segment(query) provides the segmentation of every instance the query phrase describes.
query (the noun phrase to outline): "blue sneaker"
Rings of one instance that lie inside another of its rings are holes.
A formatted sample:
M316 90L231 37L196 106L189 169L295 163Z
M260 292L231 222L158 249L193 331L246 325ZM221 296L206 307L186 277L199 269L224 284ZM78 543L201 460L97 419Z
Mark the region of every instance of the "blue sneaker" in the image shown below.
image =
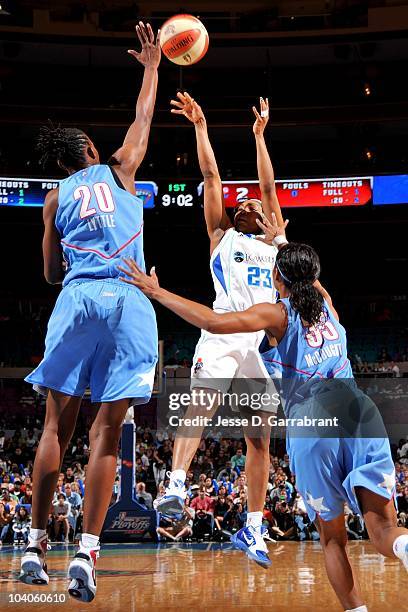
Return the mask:
M272 563L268 555L268 550L264 540L264 534L265 536L267 531L264 527L256 528L249 526L241 529L231 536L231 541L234 546L246 553L249 558L265 568L269 567Z
M163 515L173 518L183 513L184 505L187 493L184 484L181 480L170 481L169 485L166 489L165 495L157 501L156 507L155 509Z

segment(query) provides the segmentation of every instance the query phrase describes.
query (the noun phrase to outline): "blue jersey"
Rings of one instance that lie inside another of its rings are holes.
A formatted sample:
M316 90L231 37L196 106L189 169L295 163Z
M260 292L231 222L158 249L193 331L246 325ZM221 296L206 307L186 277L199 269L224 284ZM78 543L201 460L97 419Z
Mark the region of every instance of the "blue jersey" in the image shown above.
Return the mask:
M282 393L285 400L285 412L287 413L291 405L317 389L313 382L329 378L353 378L351 366L347 356L347 345L346 332L343 326L338 322L325 301L321 324L306 327L303 323L299 314L291 305L289 298L283 298L279 301L284 303L287 311L288 323L286 332L277 347L271 348L268 342L264 341L260 348L265 366L271 377L285 379L282 383Z
M64 287L74 279L98 279L115 278L120 275L117 265L121 263L122 256L132 257L141 268L145 269L143 250L143 203L139 198L125 190L113 169L107 165L97 164L81 170L61 181L59 188L58 207L55 224L60 234L64 257L68 266L63 284Z

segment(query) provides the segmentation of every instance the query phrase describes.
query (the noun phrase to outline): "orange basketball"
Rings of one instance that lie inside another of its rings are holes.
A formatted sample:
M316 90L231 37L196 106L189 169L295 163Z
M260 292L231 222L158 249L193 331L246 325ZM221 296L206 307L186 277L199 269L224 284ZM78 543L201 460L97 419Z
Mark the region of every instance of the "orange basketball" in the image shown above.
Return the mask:
M165 56L171 61L179 65L187 66L196 63L202 59L208 50L209 40L208 32L200 20L194 16L181 14L170 18L163 24L160 34L160 45Z

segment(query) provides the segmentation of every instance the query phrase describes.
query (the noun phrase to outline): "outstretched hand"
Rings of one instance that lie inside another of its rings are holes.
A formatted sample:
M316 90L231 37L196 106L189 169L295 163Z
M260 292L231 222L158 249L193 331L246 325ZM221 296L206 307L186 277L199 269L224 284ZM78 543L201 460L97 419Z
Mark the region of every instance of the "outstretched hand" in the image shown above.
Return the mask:
M137 26L136 24L136 32L142 47L140 52L133 50L128 50L128 53L137 59L143 66L157 68L161 59L160 34L160 30L157 31L156 40L152 29L149 23L146 26L141 20Z
M253 131L255 135L262 135L269 120L269 103L268 98L264 99L265 98L260 97L260 113L255 106L252 107L255 117L255 121L253 127Z
M263 236L256 236L256 239L261 241L269 245L273 245L273 240L279 235L286 237L285 231L288 224L290 220L286 220L282 226L278 225L275 213L272 213L272 224L263 214L263 222L256 218L257 225L263 230L264 234Z
M178 92L177 95L178 100L172 99L170 103L173 106L177 108L171 108L171 113L176 114L183 115L190 121L195 124L202 120L206 120L203 112L199 104L186 92Z
M132 258L123 258L123 260L128 267L127 269L118 265L118 269L130 278L120 277L121 281L131 284L137 287L147 296L152 299L154 299L160 286L158 278L155 272L155 268L153 266L150 271L150 275L147 275L136 263Z

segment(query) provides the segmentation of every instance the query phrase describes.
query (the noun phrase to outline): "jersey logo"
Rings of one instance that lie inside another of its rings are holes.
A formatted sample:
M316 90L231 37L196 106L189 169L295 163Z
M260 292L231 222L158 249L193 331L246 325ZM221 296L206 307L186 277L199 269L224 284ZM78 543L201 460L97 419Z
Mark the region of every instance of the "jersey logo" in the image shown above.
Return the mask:
M313 325L308 329L308 333L306 335L306 340L308 344L311 348L319 348L322 344L324 339L328 341L333 341L338 339L339 335L337 331L332 322L328 320L324 325L320 325L317 327Z
M244 261L245 257L244 253L243 253L239 251L235 252L233 256L234 260L235 261L240 263L240 262Z
M198 359L194 366L194 374L197 374L198 371L204 367L204 365L202 359L203 358L198 358Z

